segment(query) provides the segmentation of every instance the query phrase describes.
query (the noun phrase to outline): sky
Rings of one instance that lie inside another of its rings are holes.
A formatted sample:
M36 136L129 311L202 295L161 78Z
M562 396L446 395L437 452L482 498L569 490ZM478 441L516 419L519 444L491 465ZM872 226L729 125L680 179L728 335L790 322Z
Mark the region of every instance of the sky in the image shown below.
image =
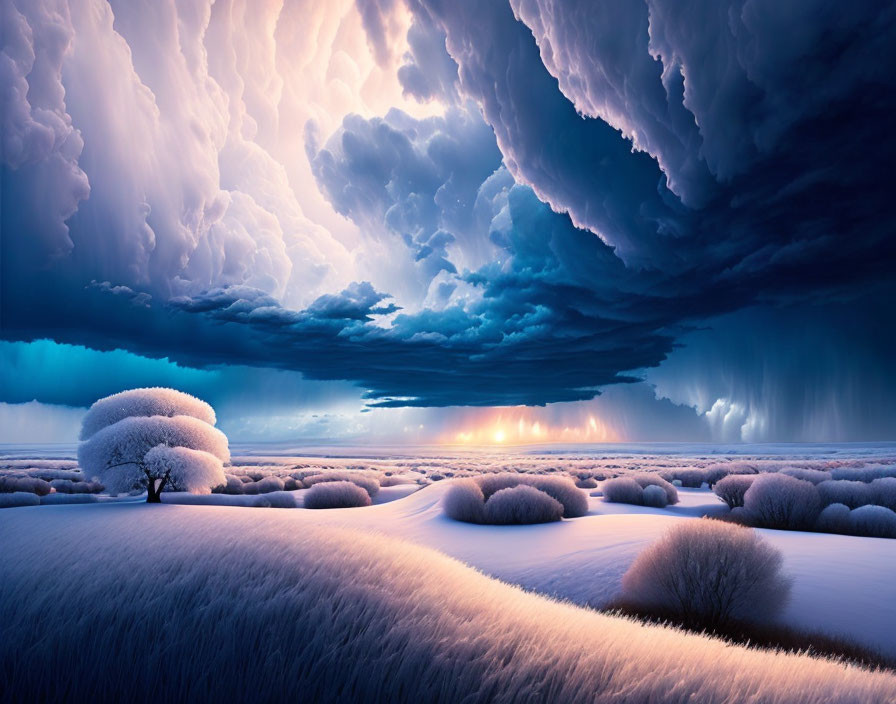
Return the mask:
M74 442L84 410L97 398L126 388L161 385L183 389L212 403L231 441L470 443L660 441L741 442L896 440L896 275L895 138L890 131L896 96L896 6L861 0L844 5L823 0L342 0L285 2L246 0L2 0L0 40L0 442Z

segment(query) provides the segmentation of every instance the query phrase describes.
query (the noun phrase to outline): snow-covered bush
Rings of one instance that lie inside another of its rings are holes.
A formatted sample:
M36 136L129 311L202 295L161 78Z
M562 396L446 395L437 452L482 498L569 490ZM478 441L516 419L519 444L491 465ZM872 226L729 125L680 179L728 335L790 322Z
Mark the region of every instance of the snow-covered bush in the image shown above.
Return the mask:
M655 486L661 488L666 495L666 504L676 504L679 500L679 496L676 487L658 475L647 473L636 473L628 476L633 479L644 489L650 486Z
M488 474L473 478L479 485L479 486L486 501L493 494L500 490L517 486L527 480L525 476L517 473L501 472L502 473Z
M208 422L215 415L204 410L206 404L188 395L164 389L141 389L116 395L114 403L102 398L87 413L78 452L79 463L87 477L99 479L109 490L120 493L146 488L148 502L159 502L162 490L179 486L205 490L225 482L221 464L230 460L227 437ZM146 461L147 453L159 446L201 451L204 455L172 454L158 450L151 464ZM146 415L157 409L164 411L165 415ZM176 413L181 401L183 414ZM206 454L215 457L214 463ZM155 394L161 398L153 402Z
M850 516L850 510L848 506L840 503L834 503L825 507L820 513L816 522L816 530L821 532L838 533L849 533L851 529Z
M643 490L640 484L630 477L620 477L612 479L606 480L602 485L603 496L605 501L615 503L621 503L637 505L643 505Z
M72 481L61 479L55 479L49 482L51 486L57 493L72 494L90 494L99 493L104 490L104 486L96 482Z
M817 485L824 481L828 481L832 479L831 473L826 471L797 467L788 467L780 471L780 473L789 476L806 481L810 482Z
M453 481L444 496L442 502L443 509L446 515L455 520L471 523L485 523L484 507L485 499L479 483L472 479L459 479Z
M532 524L559 521L563 516L563 505L546 493L524 484L515 487L503 489L496 492L485 502L485 522L491 524Z
M575 479L575 484L577 488L584 489L590 489L597 488L598 482L592 477L579 477Z
M678 479L683 487L690 488L700 488L703 483L707 481L707 473L702 469L692 468L686 469L677 469L673 471L663 473L665 478L670 481L674 479Z
M390 487L403 485L414 484L415 482L412 477L405 475L393 475L391 476L386 476L382 481L380 485L382 487Z
M588 503L585 494L575 486L570 478L558 476L531 476L526 478L525 483L547 494L561 504L564 509L563 518L574 518L584 516L588 510Z
M344 508L368 506L372 503L368 492L353 482L345 481L327 481L315 484L306 492L304 499L304 507L312 509Z
M875 479L889 477L896 477L896 465L888 466L852 467L848 466L832 469L831 473L834 480L844 480L857 481L869 483Z
M873 493L870 485L860 481L848 480L833 480L819 483L817 487L823 504L841 503L854 508L873 503Z
M370 498L375 497L380 489L380 483L378 478L365 474L359 471L345 471L341 472L331 471L308 476L303 479L303 485L308 488L321 483L332 482L343 482L347 481L353 483L366 491Z
M850 530L853 534L867 537L896 538L896 512L882 506L866 505L855 509L850 512Z
M297 506L295 498L293 494L287 491L274 491L260 495L253 505L257 506L275 508L294 508Z
M562 506L562 518L572 518L585 515L588 509L587 496L577 488L570 477L556 476L528 475L517 473L495 473L474 477L469 479L453 481L443 500L443 507L447 515L457 520L476 523L490 522L485 507L491 497L503 490L526 486L543 493L557 502Z
M256 495L259 493L258 488L258 482L254 481L249 478L249 481L242 483L242 493L246 495Z
M789 582L781 574L781 553L766 543L751 529L727 523L707 520L684 521L672 529L661 539L640 553L622 579L623 602L645 611L677 617L689 625L713 627L732 622L760 620L774 616L785 603L789 593Z
M84 474L78 469L35 468L27 471L28 476L38 478L50 482L57 480L84 481Z
M83 419L80 440L87 440L101 430L129 417L173 416L191 416L210 425L216 425L216 417L211 405L191 395L174 389L158 387L128 390L100 399L93 404Z
M722 499L732 509L744 506L744 495L758 475L752 474L731 474L717 481L713 487L714 493Z
M642 499L645 506L657 508L665 508L668 504L668 494L660 486L651 484L643 488L643 492Z
M51 484L44 480L32 477L20 477L9 476L5 477L0 477L0 493L17 493L26 492L41 496L49 494L51 490Z
M744 509L754 526L779 529L799 530L813 527L822 508L822 504L818 488L809 482L778 473L768 473L757 476L744 495Z
M225 483L214 488L213 493L220 493L232 495L239 495L244 493L243 488L244 484L239 477L229 474L225 474Z
M5 508L12 508L14 507L40 505L40 498L36 493L30 492L14 491L16 492L0 493L0 509Z
M275 476L266 476L254 483L257 494L265 494L282 491L285 489L285 484L283 480Z
M890 477L873 480L870 485L872 498L874 504L886 507L896 512L896 478Z

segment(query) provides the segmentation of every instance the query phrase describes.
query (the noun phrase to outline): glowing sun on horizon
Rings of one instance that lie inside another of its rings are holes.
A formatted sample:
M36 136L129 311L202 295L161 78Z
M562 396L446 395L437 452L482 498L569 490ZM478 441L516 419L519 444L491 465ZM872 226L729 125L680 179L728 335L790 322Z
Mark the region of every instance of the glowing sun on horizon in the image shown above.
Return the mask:
M554 426L538 417L536 409L525 407L506 409L489 409L476 412L464 422L462 428L447 432L440 441L445 444L480 445L525 444L544 443L615 442L620 439L615 430L593 415L579 419L577 423Z

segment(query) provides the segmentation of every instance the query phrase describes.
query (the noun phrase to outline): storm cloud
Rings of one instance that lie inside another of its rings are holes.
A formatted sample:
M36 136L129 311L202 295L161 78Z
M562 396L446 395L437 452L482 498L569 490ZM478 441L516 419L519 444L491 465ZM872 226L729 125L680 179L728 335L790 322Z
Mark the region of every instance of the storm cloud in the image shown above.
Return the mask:
M753 409L719 438L853 436L853 425L816 421L782 430L784 416L837 406L837 388L867 389L878 416L893 418L894 397L871 393L889 373L878 339L849 332L850 319L869 326L892 325L893 265L896 260L891 174L896 149L888 124L896 106L896 9L860 1L841 8L819 1L633 2L476 1L340 2L306 12L297 4L255 12L248 4L72 2L11 2L3 3L2 90L2 338L15 341L49 340L104 351L120 349L200 370L230 365L299 373L310 382L351 382L370 406L538 405L589 400L610 384L632 385L642 406L645 373L661 395L707 419L717 401ZM781 355L765 360L766 377L781 379L754 393L757 370L717 336L736 337L727 320L743 320L741 332L760 345L801 316L812 323L806 337L829 345L837 359L869 358L869 373L832 386L825 397L799 395L801 372ZM0 401L52 400L42 391L17 390ZM318 41L295 30L301 17ZM730 369L734 383L705 371Z

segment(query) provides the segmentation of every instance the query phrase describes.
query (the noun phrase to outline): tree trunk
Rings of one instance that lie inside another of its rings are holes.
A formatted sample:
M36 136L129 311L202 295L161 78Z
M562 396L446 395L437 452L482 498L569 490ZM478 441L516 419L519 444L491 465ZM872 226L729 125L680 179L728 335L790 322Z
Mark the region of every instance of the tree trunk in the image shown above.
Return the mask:
M161 491L157 489L155 485L156 483L155 479L150 479L147 486L147 503L161 503Z

